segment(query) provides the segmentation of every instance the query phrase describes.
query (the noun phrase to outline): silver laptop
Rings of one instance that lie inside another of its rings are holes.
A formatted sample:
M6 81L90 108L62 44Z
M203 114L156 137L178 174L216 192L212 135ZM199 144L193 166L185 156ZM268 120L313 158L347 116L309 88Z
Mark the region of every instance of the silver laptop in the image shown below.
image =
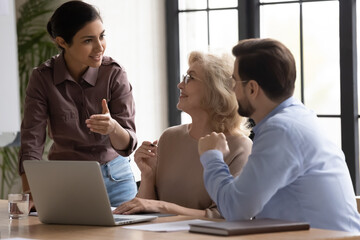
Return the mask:
M24 168L39 218L42 223L59 224L96 225L111 226L128 224L153 220L158 217L151 215L118 215L112 214L111 206L103 179L99 163L95 161L43 161L29 160L24 162Z

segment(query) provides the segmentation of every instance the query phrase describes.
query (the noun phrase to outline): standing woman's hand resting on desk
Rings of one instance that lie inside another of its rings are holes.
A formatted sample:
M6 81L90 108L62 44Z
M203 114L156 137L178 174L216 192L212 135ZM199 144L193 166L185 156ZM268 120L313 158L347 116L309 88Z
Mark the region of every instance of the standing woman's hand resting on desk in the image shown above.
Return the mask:
M25 173L21 175L22 183L23 191L24 189L23 193L28 194L29 194L29 213L31 210L36 211L32 196L30 189Z
M90 118L85 121L90 131L104 135L109 135L111 143L115 149L122 150L128 147L130 141L130 137L128 132L115 120L111 116L107 103L104 98L102 101L102 114L95 114L90 116Z
M35 205L33 200L32 197L31 192L27 193L29 194L29 209L28 207L29 211L29 212L33 212L36 211Z

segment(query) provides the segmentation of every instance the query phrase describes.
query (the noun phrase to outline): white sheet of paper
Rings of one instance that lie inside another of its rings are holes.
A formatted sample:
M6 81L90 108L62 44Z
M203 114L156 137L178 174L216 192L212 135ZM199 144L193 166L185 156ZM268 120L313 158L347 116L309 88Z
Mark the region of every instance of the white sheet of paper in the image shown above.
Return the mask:
M212 221L201 220L199 219L196 219L192 220L178 221L174 222L158 223L149 224L132 226L125 226L122 228L137 230L151 231L162 232L184 231L188 231L190 229L189 224L194 224L212 222Z

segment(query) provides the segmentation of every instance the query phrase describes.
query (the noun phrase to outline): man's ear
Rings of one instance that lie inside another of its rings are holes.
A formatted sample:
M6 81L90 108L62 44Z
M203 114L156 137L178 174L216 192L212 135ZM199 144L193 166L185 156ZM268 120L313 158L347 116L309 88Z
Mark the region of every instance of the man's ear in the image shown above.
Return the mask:
M254 80L251 80L247 83L248 91L249 96L254 98L258 96L260 88L259 84Z
M58 36L55 38L55 41L57 44L58 45L64 49L68 47L66 46L68 46L66 42L62 37Z

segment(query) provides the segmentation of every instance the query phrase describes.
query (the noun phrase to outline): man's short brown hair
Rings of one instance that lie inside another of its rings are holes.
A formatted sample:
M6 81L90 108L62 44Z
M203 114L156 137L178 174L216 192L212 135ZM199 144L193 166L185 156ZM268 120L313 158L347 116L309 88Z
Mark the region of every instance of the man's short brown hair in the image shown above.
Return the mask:
M293 95L295 85L296 71L295 60L290 50L277 40L266 38L268 39L248 39L240 41L232 50L233 54L239 59L238 64L238 74L243 81L255 80L260 86L268 97L273 100L284 100Z

